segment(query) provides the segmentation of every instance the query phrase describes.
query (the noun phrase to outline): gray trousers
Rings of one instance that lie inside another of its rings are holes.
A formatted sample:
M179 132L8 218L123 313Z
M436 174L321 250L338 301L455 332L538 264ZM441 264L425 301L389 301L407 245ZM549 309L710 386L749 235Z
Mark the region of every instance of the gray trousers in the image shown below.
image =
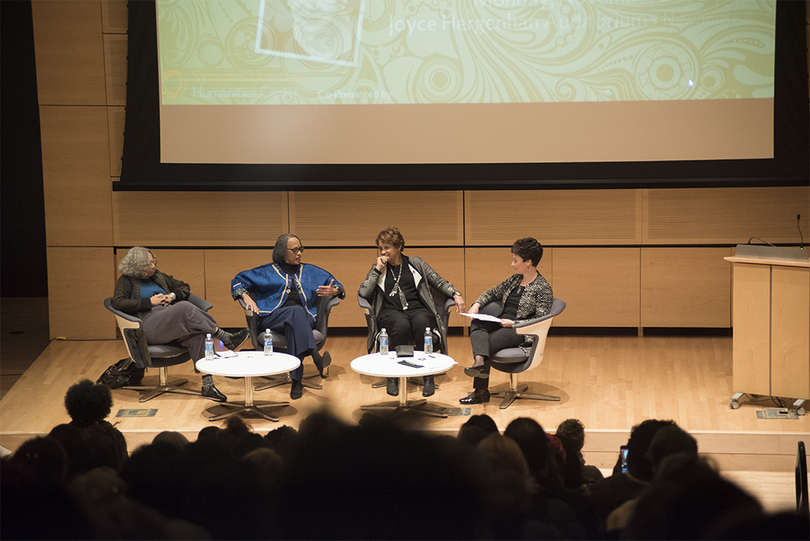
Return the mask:
M214 334L218 326L213 317L193 304L187 301L181 301L168 306L154 306L151 311L141 313L143 328L147 341L154 344L164 344L175 341L188 348L193 362L203 358L205 354L204 345L207 332Z

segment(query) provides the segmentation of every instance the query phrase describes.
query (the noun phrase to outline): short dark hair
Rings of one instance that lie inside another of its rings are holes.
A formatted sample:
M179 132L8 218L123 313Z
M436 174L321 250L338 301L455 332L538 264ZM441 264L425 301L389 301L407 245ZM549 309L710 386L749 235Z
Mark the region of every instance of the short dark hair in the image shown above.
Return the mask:
M284 263L286 259L288 240L291 238L297 238L303 247L303 244L297 235L289 233L279 235L275 243L272 256L274 263L279 264Z
M628 453L627 458L628 472L634 477L643 481L651 481L653 476L653 465L648 453L651 442L657 431L667 426L672 426L676 423L671 420L667 420L647 419L632 429L630 437L628 441Z
M84 379L70 387L66 393L64 402L66 409L74 424L81 427L86 426L102 421L110 414L113 402L110 388L104 385L94 383L88 379Z
M585 434L584 431L584 425L578 419L570 418L561 422L558 426L556 432L557 437L564 436L575 447L576 451L581 451L584 445Z
M405 244L404 238L399 229L395 227L390 227L385 229L378 234L375 242L378 247L381 241L389 243L397 248L401 251L404 250Z
M531 237L517 239L512 246L511 252L525 261L527 260L531 260L533 266L537 266L542 258L543 252L543 247L535 238Z

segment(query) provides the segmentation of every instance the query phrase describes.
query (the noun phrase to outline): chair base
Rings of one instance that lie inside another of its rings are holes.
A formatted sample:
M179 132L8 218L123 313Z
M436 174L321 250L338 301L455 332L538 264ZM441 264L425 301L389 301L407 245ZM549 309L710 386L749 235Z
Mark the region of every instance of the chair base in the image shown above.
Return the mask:
M291 384L292 380L288 373L275 377L267 377L265 383L259 384L254 387L254 391L262 391L282 385L287 384ZM320 377L319 373L314 375L306 376L303 377L302 382L303 387L317 390L321 390L324 386L306 380ZM328 376L328 367L326 372Z
M554 401L560 401L560 397L535 393L526 393L528 386L527 384L514 385L513 383L508 391L490 392L491 395L496 396L505 395L498 409L507 409L517 398L523 398L539 400Z
M179 387L189 381L186 379L178 379L167 383L163 375L165 368L161 368L161 374L160 383L155 386L142 385L136 386L123 386L122 389L130 390L149 391L139 399L139 403L144 403L152 399L165 393L183 394L201 396L201 391L183 388Z

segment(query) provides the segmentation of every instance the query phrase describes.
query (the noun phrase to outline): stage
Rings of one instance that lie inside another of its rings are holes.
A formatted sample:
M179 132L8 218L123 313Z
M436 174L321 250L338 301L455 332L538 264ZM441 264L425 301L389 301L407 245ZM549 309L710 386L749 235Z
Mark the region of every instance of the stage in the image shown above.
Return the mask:
M560 402L518 400L505 410L499 409L500 400L494 397L489 404L464 407L457 401L472 389L471 381L461 370L471 362L470 340L459 334L449 337L449 353L459 364L436 378L438 389L428 403L448 410L447 419L422 417L417 428L434 433L454 435L470 415L484 413L492 416L502 431L513 418L532 416L551 432L564 418L579 418L586 427L585 461L605 469L613 466L619 446L625 444L632 426L647 418L672 419L698 439L701 453L712 456L724 471L792 472L799 438L810 444L810 414L796 419L758 419L757 411L776 407L769 398L742 399L739 409L732 410L731 337L721 332L697 332L685 335L638 336L614 330L592 331L552 328L542 366L519 377L529 385L529 392L560 396ZM62 403L67 387L84 378L95 380L111 364L127 355L122 340L72 341L53 340L0 401L0 445L12 450L33 436L47 434L55 425L70 421ZM312 412L327 409L347 423L358 423L365 413L360 405L392 400L382 388L371 388L380 379L352 372L349 362L365 353L365 335L356 331L336 329L325 344L333 359L328 379L320 379L310 359L305 361L305 376L316 375L313 381L324 385L322 390L305 389L303 398L270 411L281 419L278 423L255 417L247 419L255 431L262 434L283 425L295 427ZM194 396L167 393L146 403L139 403L140 391L116 389L110 419L126 436L130 452L164 430L180 431L193 440L201 429L210 425L207 409L217 404ZM215 377L216 386L234 402L244 398L243 380ZM190 362L170 369L170 379L189 378L187 386L199 389L200 379ZM289 401L289 384L255 393L255 401ZM490 389L494 391L508 387L508 375L492 371ZM409 398L421 398L421 389L409 384ZM157 371L148 371L143 383L157 381ZM126 410L134 410L133 416L119 417Z

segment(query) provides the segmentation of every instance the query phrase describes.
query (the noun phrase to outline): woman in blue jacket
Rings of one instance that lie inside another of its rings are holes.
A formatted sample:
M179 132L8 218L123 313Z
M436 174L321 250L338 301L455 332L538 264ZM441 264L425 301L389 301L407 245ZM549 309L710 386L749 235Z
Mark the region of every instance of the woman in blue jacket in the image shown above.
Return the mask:
M259 329L267 328L284 334L287 342L287 352L302 359L310 355L323 378L323 370L332 362L328 352L318 353L312 331L317 316L316 308L317 296L337 296L342 299L346 297L344 288L330 273L316 266L301 263L301 255L304 249L299 238L292 234L283 234L277 239L273 251L273 262L239 273L232 281L232 294L235 299L242 298L248 309L259 315ZM290 373L292 381L290 397L295 400L302 396L303 364Z

